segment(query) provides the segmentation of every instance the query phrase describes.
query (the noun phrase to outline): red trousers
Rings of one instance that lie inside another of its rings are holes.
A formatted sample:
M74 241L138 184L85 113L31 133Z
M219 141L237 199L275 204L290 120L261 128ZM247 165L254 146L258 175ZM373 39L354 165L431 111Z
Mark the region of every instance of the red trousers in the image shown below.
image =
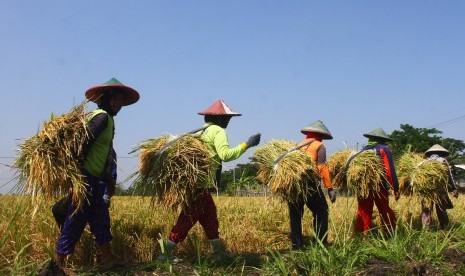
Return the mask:
M217 214L217 210L212 197L208 190L203 190L198 197L189 208L187 208L181 212L176 223L172 229L169 238L172 242L177 243L183 241L187 236L190 229L198 222L199 222L205 231L208 239L219 239L219 224Z
M369 197L365 199L358 198L358 209L355 228L356 232L367 232L370 228L373 212L373 205L376 204L378 210L383 222L383 228L389 227L390 231L394 229L396 225L396 218L394 213L392 209L390 208L389 203L388 194L389 196L388 190L382 188L379 192L375 193L376 192L370 193Z

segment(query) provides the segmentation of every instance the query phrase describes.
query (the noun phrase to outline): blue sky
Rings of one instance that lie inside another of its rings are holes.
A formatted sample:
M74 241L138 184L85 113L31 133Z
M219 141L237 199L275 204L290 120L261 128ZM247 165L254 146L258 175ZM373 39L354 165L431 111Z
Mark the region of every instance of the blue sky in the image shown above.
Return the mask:
M141 98L139 102L122 110L116 118L115 147L119 155L120 181L137 168L137 159L126 154L139 142L168 133L180 133L202 126L203 118L196 114L220 98L244 116L233 119L227 129L231 146L242 142L255 132L262 132L262 143L272 139L302 140L299 129L318 119L323 120L335 139L327 142L328 154L349 146L367 143L362 134L380 126L389 133L405 123L418 127L429 127L454 118L460 118L455 123L437 125L445 137L465 140L465 15L465 1L253 1L114 1L0 1L0 77L2 99L0 103L0 164L12 164L20 140L33 135L51 113L62 114L83 100L85 90L115 77L140 92ZM4 165L0 165L0 193L6 193L11 186L8 182L13 172ZM251 150L236 162L247 162Z

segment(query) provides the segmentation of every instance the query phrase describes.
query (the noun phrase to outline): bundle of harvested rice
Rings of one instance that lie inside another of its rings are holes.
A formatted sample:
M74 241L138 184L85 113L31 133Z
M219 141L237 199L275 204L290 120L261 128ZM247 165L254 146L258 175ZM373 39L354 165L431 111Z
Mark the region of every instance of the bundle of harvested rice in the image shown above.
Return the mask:
M306 191L313 189L319 184L321 178L312 158L300 150L293 151L280 160L278 164L273 169L273 162L285 152L296 147L296 144L285 140L272 140L263 146L255 150L253 160L258 164L258 171L257 178L260 183L267 183L271 189L273 193L286 202L295 202L301 197L306 195Z
M83 181L78 160L82 153L82 146L87 138L86 121L87 113L85 109L87 101L85 101L79 105L72 108L70 112L57 117L52 114L51 119L44 123L43 127L37 134L25 140L23 144L20 144L18 150L19 154L15 160L15 166L18 170L16 192L30 194L34 200L41 196L47 200L71 193L72 197L72 202L78 206L77 211L81 208L86 197L85 192L86 185Z
M387 181L385 168L381 160L373 150L367 150L360 153L352 159L346 173L348 188L354 191L357 196L363 199L368 197L370 192L378 192L380 189L380 184Z
M134 151L139 150L139 166L133 186L134 190L141 192L146 195L151 195L153 200L161 204L166 207L175 208L179 206L184 208L190 206L195 199L197 190L204 181L214 181L208 178L211 176L210 171L213 162L210 157L210 153L200 138L193 135L185 135L165 149L162 154L158 154L161 147L170 141L168 136L164 136L146 141L136 147Z
M330 156L327 163L333 187L342 190L347 190L347 182L345 168L348 160L355 152L347 148L343 150L335 153Z
M443 193L447 193L447 188L449 173L446 167L444 164L435 160L426 160L418 164L418 165L414 170L411 177L412 177L413 193L417 195L423 199L430 200L436 203L438 200L438 195Z
M291 142L284 140L271 140L263 146L256 149L252 158L257 163L258 167L257 180L261 183L265 184L269 181L272 170L273 172L272 164L280 155L296 146L296 143Z
M409 152L405 152L398 160L396 169L399 185L400 192L404 195L412 195L412 175L416 167L423 159L422 155L417 153Z

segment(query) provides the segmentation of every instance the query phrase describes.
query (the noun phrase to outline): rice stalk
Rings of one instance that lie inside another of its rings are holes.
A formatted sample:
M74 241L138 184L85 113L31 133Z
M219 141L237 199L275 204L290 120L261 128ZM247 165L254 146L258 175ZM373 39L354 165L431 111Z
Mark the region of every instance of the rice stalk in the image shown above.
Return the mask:
M329 170L332 183L333 187L342 190L347 190L347 181L345 169L348 160L355 152L347 148L343 150L335 153L331 155L328 159L327 165Z
M347 170L347 185L349 189L353 190L358 197L364 199L368 197L371 192L377 193L381 189L380 185L387 182L385 167L380 159L373 150L367 150L362 152L352 159Z
M447 193L447 187L449 175L448 170L444 164L438 161L434 160L424 160L423 162L419 163L413 172L412 177L413 193L417 195L422 199L431 201L437 204L438 200L438 196L442 194Z
M206 181L212 181L209 177L211 176L210 171L212 164L210 153L201 139L193 135L184 135L183 137L171 145L160 155L158 153L161 147L170 141L168 136L163 136L153 139L148 140L136 147L135 150L139 150L139 166L133 186L136 190L141 191L147 195L151 195L154 201L170 208L176 208L181 205L184 208L190 206L197 196L196 192Z
M409 152L405 152L399 159L397 163L396 171L398 179L400 192L404 195L408 196L412 195L413 190L412 181L412 175L417 166L423 159L422 155L417 153Z
M36 135L26 139L23 143L19 145L18 154L15 159L14 166L17 168L18 172L16 177L18 181L14 189L17 193L27 194L31 195L34 201L40 201L39 198L43 198L47 201L51 199L55 199L60 196L71 194L72 202L77 205L77 210L80 210L86 198L85 192L87 183L84 183L78 162L80 156L82 155L83 145L88 136L86 128L86 121L87 113L85 110L87 100L82 103L72 108L70 112L57 117L52 114L50 120L44 123L43 127Z
M257 180L261 183L269 185L272 192L282 200L288 202L296 202L307 194L309 190L316 190L316 185L320 185L321 178L314 162L310 156L300 150L293 151L287 155L273 168L273 162L285 152L297 146L297 144L284 140L272 140L263 146L255 150L253 158L258 166Z

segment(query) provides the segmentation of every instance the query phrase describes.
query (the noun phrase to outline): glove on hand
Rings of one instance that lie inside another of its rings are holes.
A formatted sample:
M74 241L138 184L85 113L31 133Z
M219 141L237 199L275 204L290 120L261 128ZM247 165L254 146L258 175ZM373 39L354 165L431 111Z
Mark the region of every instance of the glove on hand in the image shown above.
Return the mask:
M334 203L336 200L336 192L331 188L329 188L328 191L328 195L331 202L332 203Z
M258 145L260 141L261 135L262 134L258 133L256 134L255 134L249 137L248 141L246 142L247 148L254 147L252 146L256 146Z

